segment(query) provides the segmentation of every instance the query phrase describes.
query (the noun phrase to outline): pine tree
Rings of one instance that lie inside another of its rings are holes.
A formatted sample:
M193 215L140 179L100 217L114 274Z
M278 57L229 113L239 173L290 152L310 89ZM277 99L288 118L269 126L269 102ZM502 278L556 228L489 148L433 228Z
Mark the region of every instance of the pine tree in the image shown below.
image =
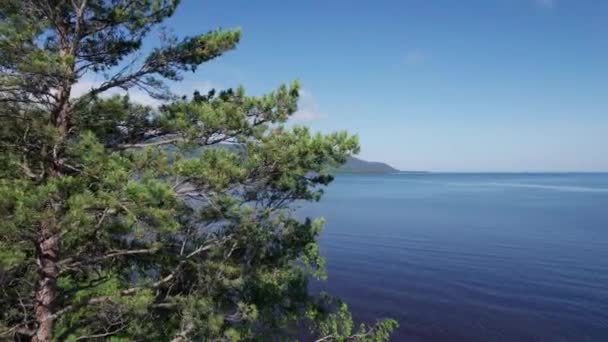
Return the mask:
M247 96L242 88L179 98L170 93L166 81L178 81L188 72L234 48L240 39L239 30L216 30L183 39L168 37L141 59L143 38L174 13L179 0L0 0L0 289L0 337L36 341L95 339L129 340L279 340L303 337L329 341L360 340L387 340L396 322L387 320L354 328L347 305L327 295L312 296L306 287L311 276L323 277L323 263L316 241L324 223L320 219L298 220L293 213L296 202L320 200L324 187L332 181L331 172L359 149L356 138L343 132L326 135L313 134L306 128L283 125L297 108L299 86L297 82L260 97ZM105 96L109 90L137 88L166 103L156 109L131 102L127 96ZM86 75L104 74L104 81L77 98L73 94L74 86Z

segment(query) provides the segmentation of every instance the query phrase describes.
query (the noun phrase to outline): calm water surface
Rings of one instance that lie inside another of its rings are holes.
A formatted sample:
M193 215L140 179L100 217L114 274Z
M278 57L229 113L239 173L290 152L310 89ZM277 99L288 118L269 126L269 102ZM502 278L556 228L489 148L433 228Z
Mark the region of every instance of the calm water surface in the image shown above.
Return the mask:
M394 341L608 341L608 174L394 174L390 175L341 175L327 190L322 202L301 208L303 215L324 216L328 224L321 238L321 245L328 262L329 281L313 286L340 296L348 302L358 320L373 320L377 317L394 317L401 324Z

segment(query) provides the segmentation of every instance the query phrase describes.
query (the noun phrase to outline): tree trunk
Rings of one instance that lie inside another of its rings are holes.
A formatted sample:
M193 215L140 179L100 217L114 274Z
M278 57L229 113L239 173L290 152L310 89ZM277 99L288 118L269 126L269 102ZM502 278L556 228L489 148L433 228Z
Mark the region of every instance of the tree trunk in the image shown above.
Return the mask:
M56 224L56 216L60 214L62 200L58 194L58 198L49 198L47 208L49 216L42 220L38 233L36 247L39 276L37 289L35 294L36 302L34 309L34 315L37 327L32 340L36 342L50 342L52 338L54 318L53 306L57 290L56 286L59 269L58 265L60 244L59 237L59 230ZM74 73L75 63L73 58L71 63L66 65L66 72L62 79L57 86L57 101L51 113L51 120L57 131L57 139L49 152L51 162L47 170L47 180L62 176L61 165L63 145L67 137L70 109L70 96L75 77ZM59 54L62 59L73 57L78 45L78 41L70 41L68 22L61 20L56 20L58 34L60 45ZM81 21L82 12L84 2L76 20ZM80 31L75 34L79 37Z
M51 228L47 223L43 223L41 226L37 243L37 259L39 267L39 276L38 287L36 292L35 317L37 325L36 333L32 340L36 342L46 342L51 341L53 329L53 318L52 305L55 297L57 276L59 271L57 262L58 262L59 241L57 235L53 233Z
M54 318L53 306L56 293L56 284L59 271L58 263L59 257L59 237L57 228L55 224L55 216L61 214L56 203L61 203L61 198L49 198L47 206L48 216L42 222L39 228L36 246L38 269L39 274L38 285L36 292L36 303L34 309L34 315L37 327L36 332L32 340L36 342L50 342L52 337ZM69 109L69 99L71 87L71 82L64 82L59 91L59 99L56 110L52 113L55 127L58 131L58 138L50 153L52 164L48 167L47 174L48 180L62 176L61 170L60 153L61 147L66 137Z

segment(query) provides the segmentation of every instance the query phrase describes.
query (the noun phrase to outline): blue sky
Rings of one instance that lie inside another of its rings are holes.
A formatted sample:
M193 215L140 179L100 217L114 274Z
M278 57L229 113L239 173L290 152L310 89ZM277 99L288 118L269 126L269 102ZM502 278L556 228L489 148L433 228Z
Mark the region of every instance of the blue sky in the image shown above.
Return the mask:
M608 171L608 0L481 0L309 1L249 0L215 1L183 0L180 8L166 25L179 35L189 35L220 27L225 28L240 27L243 31L242 42L236 50L190 74L182 87L227 87L243 84L251 94L261 94L295 78L301 81L304 91L298 122L324 132L342 129L358 134L362 145L362 158L387 162L401 169L443 171Z

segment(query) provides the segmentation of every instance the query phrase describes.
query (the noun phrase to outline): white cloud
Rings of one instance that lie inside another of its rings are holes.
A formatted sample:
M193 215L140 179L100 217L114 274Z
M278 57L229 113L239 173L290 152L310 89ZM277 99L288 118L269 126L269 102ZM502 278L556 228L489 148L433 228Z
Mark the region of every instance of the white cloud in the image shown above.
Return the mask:
M115 95L123 95L128 94L131 100L136 103L153 107L157 107L163 102L153 98L143 91L135 88L127 90L117 88L113 88L103 93L99 96L108 97ZM94 88L99 86L104 82L88 79L83 79L74 85L72 89L71 97L76 98L85 94Z
M308 122L318 120L324 117L324 114L320 110L318 105L313 96L311 92L310 92L305 89L300 90L299 108L297 112L293 114L291 118L296 122Z
M314 97L311 92L305 89L301 89L297 112L292 115L291 119L295 122L307 122L319 120L325 116L321 111ZM170 84L170 89L174 94L181 95L191 96L196 89L202 94L205 94L212 89L218 90L223 89L219 84L206 80L187 80L182 82ZM114 88L102 93L101 97L108 97L118 94L122 95L127 94L133 102L153 107L159 106L164 102L153 98L143 91L135 88L129 89L128 91L118 88ZM104 82L88 78L84 78L72 87L72 97L75 98L84 95L92 89L97 87Z
M171 91L177 95L182 95L191 96L196 89L201 93L205 94L212 89L221 89L219 86L210 81L202 80L194 80L192 81L185 81L173 84L170 85ZM126 90L118 88L113 88L101 94L102 97L108 97L119 94L122 95L128 94L131 100L136 103L153 107L157 107L161 105L163 101L153 98L144 91L136 88ZM84 95L92 89L97 87L104 82L85 78L80 81L73 86L71 94L73 98L74 98Z
M178 95L182 95L191 96L194 91L198 91L202 94L207 94L211 89L221 90L222 88L221 86L213 82L206 80L188 80L173 84L171 87L171 91Z
M405 56L405 63L409 65L417 65L422 63L426 61L427 60L427 56L425 52L419 49L412 49L407 52Z
M555 7L557 2L557 0L535 0L536 3L538 7L550 9Z
M81 80L77 83L72 86L71 96L74 98L80 97L92 89L100 85L102 83L89 80Z

